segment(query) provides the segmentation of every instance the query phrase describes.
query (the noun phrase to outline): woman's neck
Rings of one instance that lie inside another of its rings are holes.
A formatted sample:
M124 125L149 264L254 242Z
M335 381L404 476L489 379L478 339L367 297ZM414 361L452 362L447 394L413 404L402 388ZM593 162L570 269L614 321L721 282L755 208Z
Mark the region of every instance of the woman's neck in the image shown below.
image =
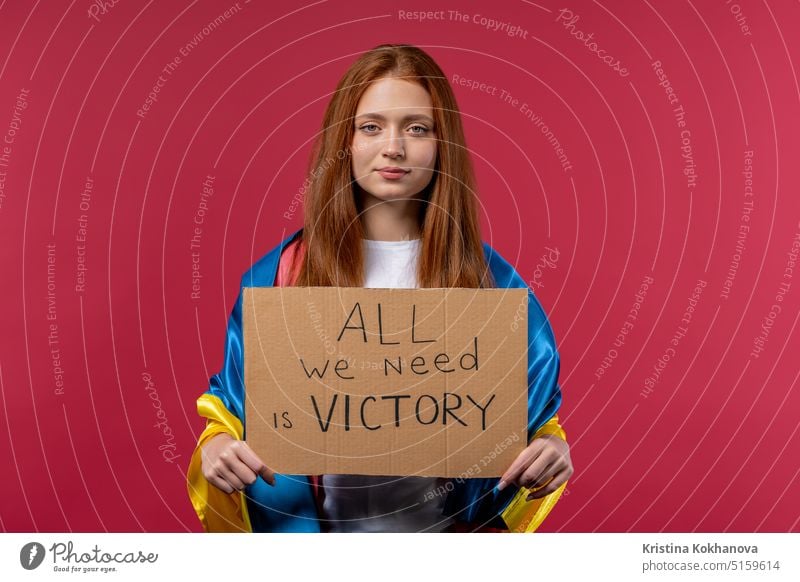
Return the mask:
M363 198L361 218L365 238L371 240L394 241L408 240L422 238L418 219L421 200L404 200L382 201L367 193Z

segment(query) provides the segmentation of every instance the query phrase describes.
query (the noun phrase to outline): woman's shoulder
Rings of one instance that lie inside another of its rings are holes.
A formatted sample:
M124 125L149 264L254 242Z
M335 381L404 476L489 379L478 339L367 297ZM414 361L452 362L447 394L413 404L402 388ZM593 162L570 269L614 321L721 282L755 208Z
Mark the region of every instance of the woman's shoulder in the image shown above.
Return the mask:
M280 284L277 279L281 274L281 264L284 264L284 282L288 264L295 262L302 248L298 243L300 242L299 231L296 231L260 257L244 274L242 278L241 286L271 286Z
M514 288L528 287L527 283L523 279L509 261L504 258L497 249L494 248L488 243L483 240L482 244L486 260L490 270L499 287Z
M529 328L536 337L540 337L546 343L542 345L555 346L555 341L548 317L542 305L529 285L510 263L496 250L487 243L483 242L484 249L488 265L497 283L499 288L526 288L528 292L529 304L528 314L529 318Z

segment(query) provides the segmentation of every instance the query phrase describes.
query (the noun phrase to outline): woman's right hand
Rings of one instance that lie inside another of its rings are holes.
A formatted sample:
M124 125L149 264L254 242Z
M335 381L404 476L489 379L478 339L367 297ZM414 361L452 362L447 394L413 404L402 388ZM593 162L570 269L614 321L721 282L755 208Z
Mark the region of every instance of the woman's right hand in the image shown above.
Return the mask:
M209 439L201 448L202 466L202 472L207 481L226 493L243 490L245 486L253 484L259 475L271 486L275 486L275 479L274 472L266 466L245 442L234 438L226 433L221 433Z

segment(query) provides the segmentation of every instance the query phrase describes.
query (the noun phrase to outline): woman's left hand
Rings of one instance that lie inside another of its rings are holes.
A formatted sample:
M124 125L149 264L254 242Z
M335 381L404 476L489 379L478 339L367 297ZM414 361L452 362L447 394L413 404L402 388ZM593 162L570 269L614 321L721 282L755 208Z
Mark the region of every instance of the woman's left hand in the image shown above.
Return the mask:
M543 435L533 439L526 449L522 451L501 478L497 490L501 490L509 484L531 489L541 487L527 496L526 501L546 496L556 490L569 479L573 472L573 467L571 461L567 442L555 435Z

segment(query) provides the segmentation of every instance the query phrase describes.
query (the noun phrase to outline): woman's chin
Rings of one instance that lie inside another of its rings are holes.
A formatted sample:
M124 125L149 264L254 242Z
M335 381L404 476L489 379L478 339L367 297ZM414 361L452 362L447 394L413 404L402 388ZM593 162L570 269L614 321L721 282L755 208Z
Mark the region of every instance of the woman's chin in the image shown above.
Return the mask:
M397 185L383 185L364 191L373 198L383 202L389 202L399 200L407 200L415 197L415 194L411 192L408 188Z

